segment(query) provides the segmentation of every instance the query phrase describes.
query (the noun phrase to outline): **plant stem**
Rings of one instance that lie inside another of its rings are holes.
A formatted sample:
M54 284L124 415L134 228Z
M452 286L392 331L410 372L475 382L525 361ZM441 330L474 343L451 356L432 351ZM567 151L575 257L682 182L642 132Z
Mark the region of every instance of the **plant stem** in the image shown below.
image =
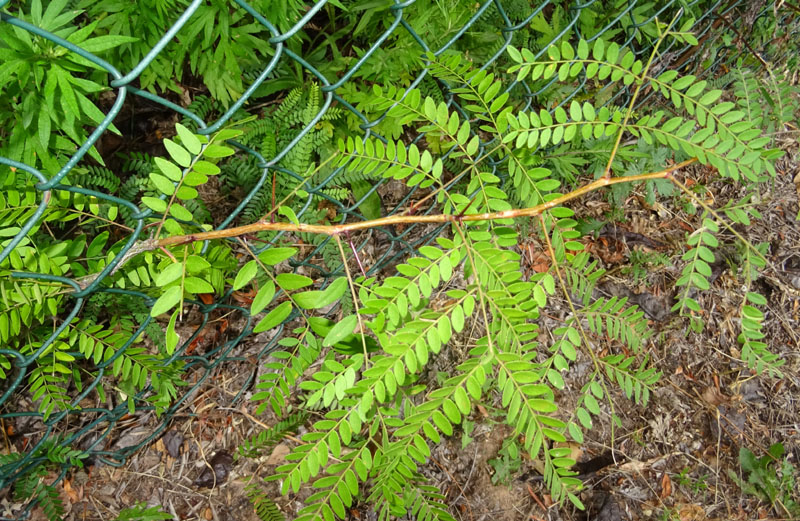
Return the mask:
M359 312L359 306L358 297L348 263L348 260L343 247L342 242L339 236L334 236L337 245L341 256L343 265L350 290L358 323L359 333L361 336L365 367L369 367L369 356L366 343L365 329L362 320L362 316Z
M331 225L318 225L314 224L260 221L256 223L227 229L161 238L157 242L157 246L171 246L201 241L237 237L242 235L268 231L302 232L336 236L355 231L400 224L453 223L468 221L478 221L537 216L543 212L603 187L623 183L638 182L659 179L670 179L673 172L697 161L695 157L658 172L625 177L601 178L547 202L527 208L459 216L448 214L422 215L397 215L359 222Z
M239 237L259 232L272 231L303 232L327 235L334 237L353 231L400 224L445 223L449 222L456 224L466 221L479 221L538 216L545 211L603 187L621 183L638 182L659 179L669 179L676 184L691 197L691 192L670 174L698 160L691 158L661 171L633 176L609 178L603 177L545 203L528 208L478 214L460 215L443 214L431 215L397 215L365 221L334 225L317 225L301 223L271 222L260 221L256 223L227 229L173 236L160 239L149 239L136 242L110 273L116 272L131 259L140 253L170 246L187 244L192 242ZM85 289L97 278L98 273L80 279L79 285Z

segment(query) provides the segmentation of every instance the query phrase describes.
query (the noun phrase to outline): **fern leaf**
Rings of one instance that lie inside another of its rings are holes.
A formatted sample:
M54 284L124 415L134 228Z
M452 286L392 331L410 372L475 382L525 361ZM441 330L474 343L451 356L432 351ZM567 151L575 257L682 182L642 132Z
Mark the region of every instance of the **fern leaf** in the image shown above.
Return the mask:
M303 412L292 414L269 429L265 429L248 439L244 441L238 450L237 457L256 458L270 450L288 434L294 431L308 419L308 414Z
M284 521L285 518L278 508L277 504L270 498L266 494L256 483L250 483L245 488L245 492L254 509L256 514L261 521Z

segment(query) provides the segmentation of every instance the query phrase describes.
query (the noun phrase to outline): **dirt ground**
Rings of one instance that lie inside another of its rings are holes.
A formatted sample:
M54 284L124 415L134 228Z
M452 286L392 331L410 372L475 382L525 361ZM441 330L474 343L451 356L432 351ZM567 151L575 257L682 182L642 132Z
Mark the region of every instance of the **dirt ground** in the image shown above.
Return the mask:
M517 461L504 462L499 452L510 432L489 402L475 408L466 427L435 448L425 473L446 496L454 517L461 521L506 520L592 521L645 520L705 521L712 520L789 519L800 514L779 503L773 505L743 491L733 477L746 477L738 461L743 446L760 458L774 442L783 444L786 464L792 465L800 481L800 327L800 227L797 222L800 175L796 161L783 160L776 179L758 206L763 218L737 230L753 242L769 242L770 267L758 279L754 289L769 299L764 329L771 349L785 361L782 378L756 374L738 361L737 320L742 288L725 262L725 247L719 250L712 289L697 296L705 312L706 327L700 334L687 332L687 323L669 311L675 297L673 284L680 272L679 249L685 233L696 226L698 217L685 214L670 199L650 208L636 192L629 197L625 217L614 227L607 226L589 246L610 272L597 288L602 294L628 296L645 310L655 334L645 349L663 373L646 408L636 406L619 393L612 397L613 411L622 421L612 429L608 402L583 445L571 447L582 468L584 512L567 505L554 505L538 477L537 464L523 456ZM244 399L234 403L242 384L241 375L253 372L251 363L237 362L221 365L203 389L190 399L164 435L118 468L99 464L69 475L59 489L69 509L66 520L111 520L122 509L138 502L162 506L179 520L249 521L258 519L244 492L247 475L267 476L294 443L285 439L269 457L256 461L233 458L241 441L276 421L269 414L255 415L255 407ZM673 262L650 267L635 284L630 274L631 255L649 239ZM726 182L714 182L705 195L716 208L744 194ZM584 216L601 217L612 209L601 194L593 194L575 207ZM302 505L302 496L280 497L275 484L267 485L288 520ZM561 398L566 405L582 383L580 358ZM267 339L262 335L247 339L240 354L245 359L257 352ZM144 417L117 438L145 432L156 418ZM376 519L374 512L354 507L349 516L356 521ZM704 183L707 172L698 167L685 174L696 183ZM800 502L799 484L780 498ZM520 466L516 475L504 476L505 464ZM719 242L733 244L733 235L721 230ZM556 314L567 304L555 302L549 312ZM217 467L217 484L209 469Z

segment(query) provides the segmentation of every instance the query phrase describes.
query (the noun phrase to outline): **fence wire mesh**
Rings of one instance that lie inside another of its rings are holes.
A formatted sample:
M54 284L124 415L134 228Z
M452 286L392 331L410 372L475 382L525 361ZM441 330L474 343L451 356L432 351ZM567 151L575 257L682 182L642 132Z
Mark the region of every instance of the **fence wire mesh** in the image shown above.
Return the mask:
M229 8L260 27L265 60L242 94L213 122L176 102L137 87L141 78L204 4L204 0L192 0L182 12L169 13L174 22L132 70L122 71L90 51L12 14L7 0L0 2L0 23L49 41L69 53L74 53L108 73L108 91L114 95L100 123L55 174L48 175L22 161L0 157L0 164L36 179L35 199L21 227L6 226L14 209L11 200L1 211L0 274L9 274L14 285L42 281L65 285L71 303L53 321L53 331L42 343L24 349L4 341L0 354L7 362L0 400L0 416L7 441L13 424L26 443L14 445L23 456L0 467L0 489L7 487L49 459L47 453L77 447L96 462L121 467L136 451L160 437L189 397L214 377L221 365L237 362L257 362L269 354L281 337L280 330L258 350L257 360L245 360L239 349L252 330L250 316L242 329L201 355L186 350L218 311L247 315L248 310L231 299L232 290L211 303L193 302L203 318L174 355L161 361L165 365L182 359L195 376L160 417L158 427L131 445L112 449L109 440L119 435L130 412L128 402L88 407L84 404L119 357L133 347L134 339L155 322L148 316L110 359L85 361L95 377L80 388L70 387L69 406L45 416L29 398L25 377L76 317L80 318L88 300L97 293L122 294L139 299L146 309L156 300L143 292L111 287L105 282L118 264L147 233L144 226L153 213L136 200L121 199L108 191L78 187L68 181L76 168L88 162L86 156L119 117L132 95L174 112L196 127L198 134L212 135L246 109L259 89L273 81L278 67L288 65L299 70L307 82L320 85L321 102L317 111L292 140L269 158L242 144L232 143L244 154L254 157L261 174L259 182L216 228L228 229L275 171L304 183L306 174L281 167L281 162L334 106L349 112L357 118L359 137L376 136L375 126L386 116L368 118L350 97L356 87L369 88L372 81L358 73L367 64L389 61L398 46L416 46L420 55L429 51L438 57L451 51L484 58L474 64L485 69L501 66L507 45L525 46L536 31L533 20L551 23L557 10L566 20L551 40L608 37L641 56L649 52L654 19L667 20L677 15L696 19L692 29L702 44L685 48L673 42L663 51L654 67L670 67L702 77L716 78L741 54L740 42L718 38L729 28L746 35L760 17L774 16L772 6L756 8L747 1L670 1L653 4L635 0L616 2L587 1L525 2L510 0L490 0L474 3L471 18L447 35L421 34L416 31L415 18L430 15L415 8L415 0L389 2L376 16L383 16L385 30L368 48L356 54L349 67L332 77L312 65L316 60L302 54L304 33L324 9L336 13L349 3L320 1L306 6L303 16L292 25L242 0L231 2ZM53 199L65 194L107 201L128 209L134 224L122 240L124 244L91 280L74 276L58 276L29 267L17 270L11 258L39 222ZM413 225L406 230L378 229L369 233L380 234L389 246L376 255L368 269L371 274L437 236L438 228L415 232ZM334 206L341 223L366 218L359 209L362 202L381 185L380 181L358 201L331 197L325 189L333 174L313 185L307 183L305 204L296 211L300 218L321 198ZM316 272L319 285L342 270L314 261L325 247L324 242L293 268ZM551 87L552 82L507 84L530 107L535 107L541 94ZM0 313L16 332L30 325L19 307L5 307ZM407 75L404 88L431 87L425 63ZM606 14L606 23L593 34L582 34L586 25L582 22L589 12ZM559 95L563 104L590 91L585 79ZM474 40L471 30L479 24L484 31L492 23L495 40L486 44ZM146 388L133 398L137 414L153 410ZM433 83L451 108L465 114L444 83ZM621 104L629 92L620 90L609 97L607 103ZM414 189L394 206L403 209L414 196ZM64 478L71 466L65 461L53 484ZM256 254L276 244L277 238L255 250ZM242 386L246 390L256 373L254 369ZM356 246L361 249L370 239L367 233ZM502 163L489 166L502 176ZM535 50L541 55L547 47L539 42ZM270 98L280 98L280 89L275 88Z

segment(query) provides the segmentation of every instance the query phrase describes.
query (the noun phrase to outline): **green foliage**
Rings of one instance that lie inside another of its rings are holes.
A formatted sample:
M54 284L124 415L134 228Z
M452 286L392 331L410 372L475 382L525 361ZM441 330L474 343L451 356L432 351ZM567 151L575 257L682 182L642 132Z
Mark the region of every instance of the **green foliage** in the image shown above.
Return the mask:
M491 479L493 484L508 484L514 477L522 465L520 448L517 442L513 439L506 439L497 454L497 457L486 461L494 470Z
M43 482L46 477L47 471L44 466L39 466L34 468L31 472L22 478L15 484L14 493L14 500L19 501L26 501L32 499L37 500L48 520L53 521L61 520L65 511L63 503L56 488Z
M598 39L591 48L587 42L548 48L549 59L536 61L530 52L510 50L518 80L527 75L571 81L580 70L611 83L648 85L664 94L679 114L666 121L661 110L650 114L574 101L551 112L514 110L499 78L448 56L430 66L439 79L446 81L468 113L464 116L420 92L374 86L372 104L408 130L424 133L426 146L394 139L341 139L336 165L366 177L399 179L410 187L438 189L438 203L451 220L452 239L442 236L396 267L396 274L381 281L360 277L353 282L357 292L356 313L342 317L332 328L301 312L301 324L279 341L286 350L274 353L278 361L269 363L253 399L281 414L298 391L305 407L326 410L271 479L281 480L283 493L294 492L308 482L314 489L298 519L342 518L355 497L363 493L381 517L410 515L449 520L439 495L426 484L419 468L430 456L430 443L438 443L468 417L476 400L498 399L522 451L543 463L544 481L556 501L569 500L580 507L569 450L556 445L571 439L580 444L613 386L637 404L645 404L660 375L642 349L651 334L644 313L622 299L592 298L593 286L602 273L582 250L572 210L556 204L561 183L544 163L525 165L521 151L564 145L582 146L627 132L649 147L663 145L717 167L724 177L759 181L769 162L766 142L745 114L718 102L722 91L703 91L705 84L666 72L653 79L632 53L619 57L618 47ZM520 256L513 248L519 241L511 219L471 220L476 214L512 210L501 179L508 179L517 199L530 206L544 204L537 234L549 247L552 267L525 280ZM687 238L686 266L678 285L683 288L675 310L700 310L689 289L707 289L720 225L708 215L699 229ZM484 329L455 368L438 386L424 379L426 365L464 332L470 322ZM569 368L582 356L591 358L596 368L565 419L554 393L565 388ZM537 318L558 291L575 292L571 315L542 342ZM306 297L281 286L292 298L273 307L255 331L274 327L295 309L301 311ZM757 313L743 306L744 335L753 353L761 349ZM444 161L433 152L445 153L464 167L455 189L444 187ZM597 358L590 345L604 338L627 349ZM502 177L485 171L481 164L488 157L506 161ZM721 210L734 222L742 222L748 211L732 204ZM325 350L348 336L357 341L355 350ZM481 149L476 131L493 134L492 148ZM517 442L511 440L498 464L507 467ZM300 377L319 358L322 364L307 380ZM640 159L642 152L620 157L625 166ZM763 356L761 368L775 367L775 360ZM691 42L692 36L678 32L673 37ZM463 283L454 282L454 274L463 271ZM260 289L272 298L276 286Z
M320 192L336 199L347 200L349 193L342 189L352 180L346 176L338 175L330 179L331 169L318 164L336 151L331 145L335 127L343 114L341 109L334 107L323 113L314 125L310 126L321 112L322 96L318 85L313 83L306 89L292 89L276 107L262 118L242 124L241 143L257 151L268 161L283 153L291 142L302 135L297 143L283 155L265 182L263 170L252 156L236 157L222 165L220 180L227 190L238 194L250 192L258 186L241 215L242 221L248 223L256 221L273 209L273 205L296 193L297 180L308 179L309 183L304 189L308 190L325 180L326 188ZM291 205L291 200L284 203Z
M121 70L129 70L144 57L163 35L166 29L173 23L175 15L187 7L189 2L185 0L145 0L134 4L116 0L81 0L78 4L79 9L85 9L91 20L98 20L96 28L104 34L130 37L129 41L113 50L109 57L110 61ZM151 67L147 68L140 77L142 88L148 88L157 84L162 90L174 86L173 78L180 78L183 72L183 62L177 61L172 53L160 53Z
M52 319L69 303L61 284L39 279L15 279L9 276L12 271L32 271L59 276L75 273L82 275L89 270L105 267L105 259L100 255L109 237L109 232L100 232L88 246L84 235L54 243L45 235L28 237L0 265L0 290L3 306L0 310L0 341L26 355L36 355L36 365L27 373L32 398L39 401L39 409L46 418L54 411L70 408L71 399L67 390L72 384L81 389L81 374L76 363L75 351L79 350L81 356L98 364L113 357L119 348L135 335L133 328L116 331L96 323L91 319L73 319L53 338ZM41 224L62 225L70 221L86 224L94 223L108 211L80 196L71 197L62 193L47 210ZM24 177L12 173L7 177L18 181L17 187L9 188L0 199L3 230L14 230L16 225L27 220L33 209L20 211L35 193ZM126 388L141 388L150 371L154 370L147 357L135 349L116 357L114 373L129 383ZM10 367L7 357L0 358L0 373L5 378ZM53 341L47 348L43 348L43 341L49 337Z
M108 88L104 86L107 73L103 68L51 41L8 23L1 23L0 28L0 99L0 155L37 167L41 165L46 172L55 173L60 169L60 161L82 144L88 135L83 127L89 125L96 126L106 117L91 98ZM78 9L69 9L69 0L56 0L43 3L39 0L33 0L29 9L18 13L19 18L98 55L138 38L127 36L97 35L98 20L80 28L72 22L83 13ZM102 165L102 160L93 146L88 153ZM112 124L110 130L119 133Z
M66 466L83 467L82 460L87 457L85 453L60 444L60 440L57 436L43 441L30 455L33 461L37 462L32 468L14 483L14 501L21 502L27 501L32 499L38 502L48 520L53 521L61 520L65 511L63 503L56 488L52 484L46 483L50 470ZM19 463L25 454L12 453L0 455L0 470Z
M6 259L0 262L0 299L0 341L34 360L27 373L28 389L46 420L55 412L74 408L72 388L82 393L85 379L97 378L97 369L103 368L106 379L112 378L122 399L134 409L134 396L147 390L147 400L161 413L175 398L181 382L182 361L170 360L175 349L175 336L166 335L152 318L177 304L185 296L221 292L231 265L230 250L219 246L211 247L202 258L184 248L182 254L188 268L173 277L169 258L159 264L152 257L136 259L109 277L116 289L142 288L158 297L151 308L129 294L95 293L89 302L90 318L70 318L53 332L57 317L72 305L63 284L43 278L11 278L12 271L60 277L70 276L91 281L123 247L123 242L112 242L109 228L119 227L120 206L93 196L57 191L37 225ZM159 170L131 164L132 169L149 170L143 204L186 222L206 221L208 214L191 205L199 187L220 170L213 162L232 153L232 149L217 144L215 140L236 134L225 130L210 139L192 134L183 127L177 128L181 144L167 139L165 144L175 163L159 157L152 162ZM0 196L0 221L4 237L12 236L36 209L33 179L21 172L7 171L1 184L6 188ZM74 182L87 188L131 192L135 183L119 183L106 168L91 167L76 172ZM86 234L65 235L56 243L47 232L70 226L78 230L94 230L94 238L87 244ZM194 225L162 220L157 223L175 233ZM0 358L0 376L8 378L12 363L5 355ZM154 352L142 341L144 331L156 347ZM133 157L130 163L152 164L143 157ZM106 389L102 384L94 389L102 400Z
M174 519L172 515L163 511L161 507L156 506L152 507L148 507L144 501L134 506L123 510L119 514L116 519L116 521L149 521L170 520Z
M281 421L272 427L261 431L249 439L244 441L239 447L236 457L256 458L267 453L288 434L294 431L308 419L308 415L304 412L291 414Z
M763 128L770 134L778 132L782 133L792 128L786 124L795 122L800 111L800 89L792 81L787 73L771 73L765 78L761 78L748 69L738 68L735 71L735 94L739 98L738 105L756 125Z
M767 266L764 257L768 246L765 242L753 248L743 248L742 254L743 260L741 264L742 268L744 295L740 307L742 331L737 339L742 345L741 357L749 367L759 372L767 371L776 376L782 376L778 368L785 364L785 360L768 350L768 345L764 341L766 336L762 331L764 314L757 306L767 306L767 299L759 293L752 291L752 285L759 272Z
M669 264L669 260L667 256L661 253L653 251L651 252L635 250L631 252L629 259L630 267L623 268L622 273L631 277L634 283L644 282L650 270L654 267L664 266Z
M120 186L120 181L116 174L107 168L91 165L84 168L77 168L73 171L70 179L75 186L79 186L94 190L103 191L107 193L116 193Z
M172 43L165 48L143 72L140 78L142 88L154 91L172 90L179 92L187 70L195 77L201 78L211 96L225 107L240 96L248 86L243 83L243 71L248 67L268 62L273 49L263 43L271 37L267 28L257 21L241 7L223 0L214 0L200 5ZM177 13L183 12L191 3L187 0L147 0L133 4L119 0L81 0L79 7L86 10L97 26L97 30L111 38L126 38L125 44L118 47L110 56L110 61L121 70L132 70L154 46L174 22ZM301 6L297 3L272 0L250 2L262 13L283 12L296 20Z
M689 488L695 496L701 492L705 493L709 487L707 480L709 478L709 474L702 474L695 479L689 476L692 470L688 467L684 467L677 476L674 477L676 483L681 486Z
M758 174L767 168L768 162L762 157L763 149L770 141L744 111L734 110L736 103L726 101L717 104L723 93L721 89L707 90L708 80L699 81L692 75L678 77L678 71L668 70L654 77L649 75L644 63L629 50L621 51L617 43L606 44L601 38L591 46L583 40L576 49L566 42L559 47L548 47L549 60L537 60L531 52L510 50L511 57L520 64L510 68L517 73L517 80L559 77L560 81L569 80L585 70L586 77L638 85L647 84L671 103L675 110L685 111L690 118L678 115L666 119L664 110L625 123L627 131L651 145L657 142L717 168L721 175L737 179L742 175L753 181L758 181ZM515 131L507 139L515 138L518 146L524 143L530 148L568 142L576 136L579 127L584 138L616 134L622 121L627 118L622 111L602 107L598 112L589 104L572 101L567 110L558 106L552 117L546 110L511 124Z
M285 518L278 508L274 500L268 497L261 487L255 483L250 483L245 488L245 492L249 500L253 506L256 514L261 521L284 521Z
M797 494L796 480L798 472L785 455L785 450L782 443L775 443L769 447L767 454L758 458L746 447L741 448L739 454L739 462L743 471L747 474L746 480L741 479L733 471L729 471L729 477L747 494L756 496L763 500L768 501L779 514L787 514L790 518L800 514L800 499Z
M692 288L703 290L708 290L710 286L708 280L711 275L711 269L710 264L716 260L714 255L710 248L715 248L720 244L715 235L720 230L715 221L706 217L703 221L703 226L695 230L687 239L687 244L692 247L683 255L682 260L689 262L683 269L681 276L676 282L676 286L683 288L677 298L678 302L673 306L672 311L684 312L686 310L697 312L701 310L699 303L689 295Z
M431 457L431 445L467 426L476 401L498 404L511 431L498 464L504 478L523 455L541 462L544 484L555 501L582 506L567 440L580 443L618 393L644 407L660 375L644 349L651 334L642 311L622 299L595 298L592 291L603 272L584 250L577 222L566 186L596 175L639 176L664 167L668 159L695 157L727 178L750 186L774 174L771 138L761 133L787 123L788 77L769 76L774 99L768 112L752 102L764 82L743 72L733 93L672 69L653 74L649 67L664 38L695 45L687 26L673 32L651 15L651 6L618 1L596 2L573 19L563 6L531 14L529 1L484 3L422 0L403 7L409 23L369 50L388 26L386 3L356 0L343 12L338 1L329 2L284 45L327 77L369 77L373 89L358 94L357 105L387 118L362 138L356 130L364 121L346 121L352 131L338 140L345 112L305 78L304 67L281 64L255 93L262 98L287 85L300 85L258 118L236 113L239 124L204 136L189 121L176 125L176 136L164 140L165 157L128 152L122 180L102 165L79 165L51 197L36 225L0 265L0 341L28 358L27 389L45 419L75 407L86 380L105 375L93 391L102 402L109 388L132 408L146 400L162 413L176 396L190 342L182 323L192 305L208 318L209 300L251 295L244 332L281 334L253 394L259 413L269 408L283 420L243 443L239 457L261 456L313 413L314 421L269 480L280 481L283 494L312 487L298 520L343 519L357 500L370 504L380 517L452 520L443 495L428 483L422 468ZM13 157L53 171L102 115L91 99L107 75L85 60L4 23L0 76L15 77L3 93L13 106L0 119ZM189 108L205 119L216 117L237 99L274 52L268 30L236 4L205 1L139 79L144 89L181 91L197 77L211 93L196 95ZM368 219L382 215L382 201L370 191L379 180L400 182L404 191L419 191L446 217L442 234L380 278L352 276L352 263L338 270L352 238L338 229L308 227L335 220L323 203L352 201ZM116 0L82 0L72 12L64 0L43 7L34 0L29 18L130 70L153 45L188 0L148 0L135 6ZM747 200L715 211L704 206L697 230L689 234L676 310L699 325L697 290L707 290L721 233L758 215ZM766 245L743 244L741 275L749 288L741 304L742 358L752 368L777 374L781 361L763 343L763 297L749 287L765 264ZM254 239L274 242L254 252L249 234L238 241L197 240L216 225L201 195L213 177L238 202L248 194L239 219L250 224L268 216L289 233L264 232ZM34 214L38 205L36 180L20 170L0 169L0 237L5 245ZM20 481L21 496L40 500L51 518L59 516L58 496L42 482L44 464ZM277 16L284 32L308 12L304 1L259 0L253 6ZM491 67L476 69L470 59L487 59L506 45L506 32L483 30L509 21L530 26L513 36L516 46ZM254 480L246 491L260 519L282 519L274 502ZM530 238L545 246L548 265L529 276L519 246ZM639 94L645 88L659 94L668 107L615 105L610 92ZM312 255L321 257L335 275L321 283L297 268ZM571 404L562 400L577 363L590 362L591 371ZM649 61L611 41L624 32L641 43L655 42ZM447 52L423 52L413 33L428 35L432 51L449 41L471 20L473 24ZM569 312L553 327L540 319L554 299L565 299ZM677 184L667 175L647 182L648 198L670 194ZM457 361L437 382L430 377L432 362L446 353ZM165 514L138 504L119 519L165 519ZM83 289L101 281L89 301L72 299L71 278ZM54 449L46 454L51 463L76 462L79 455ZM12 377L12 359L0 354L0 378ZM91 23L79 29L68 25L85 8ZM406 89L423 65L430 74L416 89ZM620 24L597 39L597 19ZM261 165L232 139L276 164ZM514 80L526 80L540 92L516 90ZM593 42L570 39L572 25ZM115 195L140 206L134 209L102 194ZM612 188L611 201L623 201L624 189ZM334 29L329 37L314 27L319 22ZM136 229L139 242L118 239ZM89 318L74 317L82 304ZM470 56L456 52L466 43ZM587 82L586 94L573 95Z

